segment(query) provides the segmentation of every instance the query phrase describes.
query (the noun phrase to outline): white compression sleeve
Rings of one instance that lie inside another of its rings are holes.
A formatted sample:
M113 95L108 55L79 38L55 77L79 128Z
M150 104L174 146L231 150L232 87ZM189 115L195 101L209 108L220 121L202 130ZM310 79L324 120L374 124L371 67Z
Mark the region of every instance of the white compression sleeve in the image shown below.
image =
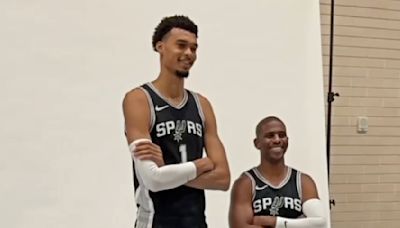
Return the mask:
M154 192L174 188L184 184L191 180L195 179L197 175L197 170L195 164L192 162L188 162L177 164L166 165L161 167L158 167L155 162L148 160L140 160L136 158L133 154L137 143L146 141L151 143L151 140L147 139L138 139L131 143L129 146L130 151L135 164L135 172L138 173L143 184L146 188Z
M314 199L310 199L303 203L303 212L306 217L304 218L293 219L280 217L277 217L276 228L326 228L326 221L323 206L320 200L315 198Z

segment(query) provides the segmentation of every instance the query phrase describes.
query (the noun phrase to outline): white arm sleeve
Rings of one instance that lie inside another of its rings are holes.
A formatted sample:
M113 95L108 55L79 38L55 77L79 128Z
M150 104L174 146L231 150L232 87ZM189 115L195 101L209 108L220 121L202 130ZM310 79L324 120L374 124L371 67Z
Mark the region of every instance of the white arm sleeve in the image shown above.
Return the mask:
M152 141L148 139L138 139L131 143L129 147L135 166L135 171L138 177L138 181L142 184L148 189L154 192L174 188L184 184L191 180L195 179L197 175L197 170L195 164L192 162L188 162L177 164L167 165L160 167L157 166L155 162L148 160L140 160L136 158L133 154L137 143L145 141Z
M277 217L276 228L326 228L326 220L322 203L319 199L313 198L315 199L310 199L303 203L303 212L306 217L306 218L291 219L289 218Z

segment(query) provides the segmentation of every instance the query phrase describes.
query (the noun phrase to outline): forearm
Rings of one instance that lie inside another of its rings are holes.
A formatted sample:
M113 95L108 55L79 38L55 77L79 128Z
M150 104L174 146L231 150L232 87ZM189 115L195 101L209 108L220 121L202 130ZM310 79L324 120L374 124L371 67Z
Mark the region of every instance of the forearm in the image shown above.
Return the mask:
M167 165L160 167L158 167L156 163L150 160L141 160L133 156L133 160L135 164L135 171L141 182L144 186L154 192L174 188L184 184L193 179L197 176L197 170L196 166L193 162L189 162L177 164ZM141 139L133 142L129 145L131 153L134 153L135 146L141 141L145 141L145 139Z
M308 200L304 202L302 206L303 208L303 212L306 217L305 218L291 219L287 218L277 217L276 224L276 228L326 228L326 220L324 212L324 209L320 200L316 198L313 198Z
M235 211L236 215L231 215L229 216L229 220L230 228L273 228L272 226L266 225L269 223L265 220L266 221L260 221L259 217L267 217L265 216L256 216L258 217L257 221L253 220L254 216L252 215L253 211L250 211L251 214L248 213L249 211L242 213L242 209L241 211Z
M230 228L267 228L265 227L269 228L270 227L258 225L247 224L247 223L245 224L240 224L230 225Z
M135 170L140 176L143 182L144 186L154 192L169 189L175 188L188 182L196 177L196 169L195 165L191 162L163 166L159 167L152 161L147 160L143 161L142 160L134 159L135 165Z
M233 212L235 214L230 214L229 217L229 227L232 228L270 228L270 226L265 226L261 224L255 224L253 221L252 211L249 211L245 209L242 210ZM251 214L247 213L250 212ZM244 210L244 214L243 212Z
M199 189L224 190L225 191L229 189L230 180L230 176L228 171L227 173L224 169L220 169L216 168L216 169L204 173L193 180L190 181L186 184L187 186Z
M326 222L325 218L321 217L308 217L304 218L292 219L287 218L277 217L277 222L275 227L278 228L326 228Z

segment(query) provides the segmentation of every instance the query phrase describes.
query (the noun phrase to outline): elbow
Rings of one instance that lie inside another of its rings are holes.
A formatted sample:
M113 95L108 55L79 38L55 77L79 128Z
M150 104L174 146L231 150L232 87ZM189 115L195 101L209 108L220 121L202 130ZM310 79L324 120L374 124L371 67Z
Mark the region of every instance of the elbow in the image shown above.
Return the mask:
M229 190L229 185L225 186L224 186L220 188L220 190L225 192Z
M225 179L224 179L221 184L221 190L224 191L228 191L230 187L230 177L229 177Z
M229 171L227 172L222 175L221 175L219 186L219 190L224 191L225 191L229 190L230 186L230 175Z

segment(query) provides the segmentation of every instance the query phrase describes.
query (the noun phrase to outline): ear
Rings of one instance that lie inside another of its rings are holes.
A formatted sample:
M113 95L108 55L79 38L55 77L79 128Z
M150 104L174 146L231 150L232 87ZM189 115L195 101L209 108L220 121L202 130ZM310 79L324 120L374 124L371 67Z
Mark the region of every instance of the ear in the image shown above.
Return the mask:
M253 143L256 148L259 149L258 142L258 138L254 138Z
M158 41L155 46L155 47L157 51L157 52L161 53L163 48L163 42L162 41Z

